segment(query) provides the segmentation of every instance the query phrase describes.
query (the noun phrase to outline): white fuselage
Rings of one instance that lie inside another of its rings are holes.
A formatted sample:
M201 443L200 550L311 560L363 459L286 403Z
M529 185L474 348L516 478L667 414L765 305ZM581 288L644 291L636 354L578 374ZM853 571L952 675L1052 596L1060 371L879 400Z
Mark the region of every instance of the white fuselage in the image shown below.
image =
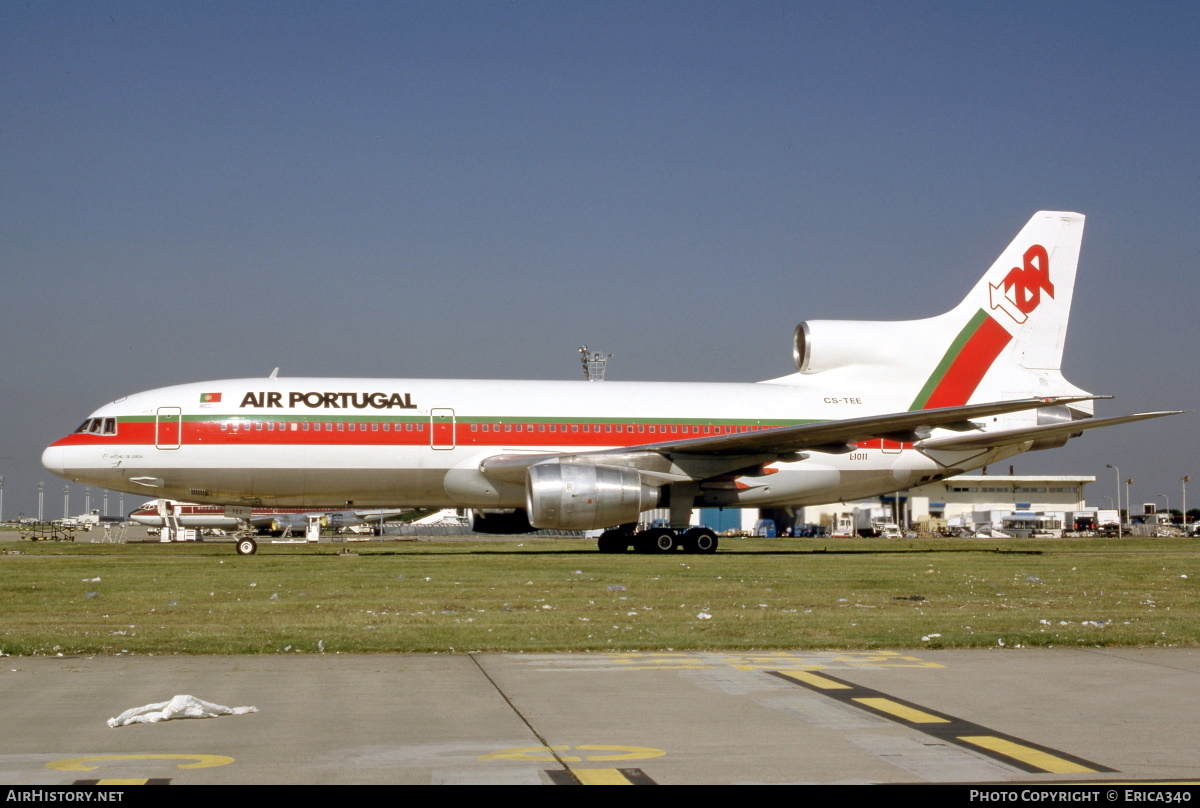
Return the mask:
M54 473L85 484L195 502L325 508L362 507L524 508L525 485L483 475L479 464L496 455L591 452L903 411L909 404L868 381L837 387L762 383L750 384L284 378L213 381L169 387L125 397L95 411L81 429L48 447L42 463ZM775 507L833 502L899 490L933 477L961 472L1018 452L1017 448L936 459L907 445L873 440L843 454L812 453L794 462L778 462L746 474L702 482L696 505L738 507Z

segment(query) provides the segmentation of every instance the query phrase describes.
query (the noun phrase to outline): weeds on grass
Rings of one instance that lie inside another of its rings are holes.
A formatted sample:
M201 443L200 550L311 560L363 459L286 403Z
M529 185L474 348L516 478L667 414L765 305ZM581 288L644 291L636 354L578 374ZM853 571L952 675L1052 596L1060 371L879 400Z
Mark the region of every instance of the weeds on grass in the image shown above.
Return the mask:
M724 540L717 555L599 555L590 541L421 542L264 546L256 557L237 557L229 544L13 545L25 554L0 556L0 651L9 654L327 653L609 650L707 650L1200 644L1200 544L1184 539L1058 540L986 546L974 539L892 541Z

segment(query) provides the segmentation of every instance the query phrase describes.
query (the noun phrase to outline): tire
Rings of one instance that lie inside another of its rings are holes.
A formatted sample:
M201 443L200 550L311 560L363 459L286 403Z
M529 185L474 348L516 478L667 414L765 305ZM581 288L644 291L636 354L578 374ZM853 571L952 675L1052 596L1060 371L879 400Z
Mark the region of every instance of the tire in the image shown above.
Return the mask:
M598 538L597 543L597 548L600 553L621 553L626 551L630 542L630 535L623 530L619 529L605 530Z
M678 549L679 545L679 536L675 531L663 528L655 531L652 540L654 551L662 553L672 552Z
M691 553L715 553L718 543L718 538L712 530L705 528L693 528L684 533L682 540L685 551Z
M236 545L236 550L239 555L252 555L256 553L257 549L257 545L254 539L250 538L242 538L237 540Z

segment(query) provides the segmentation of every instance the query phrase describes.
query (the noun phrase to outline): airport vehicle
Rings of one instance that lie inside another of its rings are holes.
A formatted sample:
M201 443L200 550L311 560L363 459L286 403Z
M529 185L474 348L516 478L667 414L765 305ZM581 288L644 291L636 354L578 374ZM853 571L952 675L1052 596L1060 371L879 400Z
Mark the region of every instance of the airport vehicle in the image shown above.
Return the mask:
M687 526L694 507L774 508L844 501L900 490L972 470L1025 451L1058 447L1085 430L1167 415L1157 412L1093 418L1093 396L1069 383L1059 371L1085 217L1073 212L1038 212L957 307L939 317L893 322L809 320L796 327L792 344L796 373L762 382L741 384L325 378L270 378L211 381L167 387L124 397L93 412L78 429L45 449L42 464L58 476L90 485L199 502L276 508L449 507L469 509L477 531L514 534L535 529L603 530L597 544L603 553L629 550L712 552L718 547L715 532ZM669 507L670 525L637 530L640 513Z
M161 500L152 500L144 503L128 515L129 520L153 528L164 528L173 517L181 528L233 531L249 529L261 535L279 535L289 529L303 533L311 517L319 517L323 526L338 528L378 522L407 509L375 509L341 510L290 508L228 508L224 506Z

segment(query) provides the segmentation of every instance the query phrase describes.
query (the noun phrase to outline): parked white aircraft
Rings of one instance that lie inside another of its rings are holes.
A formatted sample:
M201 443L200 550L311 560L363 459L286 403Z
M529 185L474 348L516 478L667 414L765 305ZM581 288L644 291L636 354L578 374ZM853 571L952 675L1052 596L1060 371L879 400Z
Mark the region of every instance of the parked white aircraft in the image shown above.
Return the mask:
M218 505L178 502L167 500L152 500L144 503L128 515L129 520L153 528L164 528L173 517L179 527L185 528L236 531L248 528L263 535L278 534L289 528L303 534L310 517L320 517L323 526L346 527L369 523L378 524L380 519L401 513L404 509L369 509L347 510L264 507L245 508L243 514Z
M901 322L807 321L794 330L795 373L763 382L739 384L274 378L213 381L163 388L122 398L95 411L79 429L44 450L43 466L59 476L92 486L206 503L305 508L419 507L471 509L476 529L487 532L608 528L599 539L600 551L663 550L716 551L717 537L709 530L685 528L695 506L772 508L827 503L892 492L972 470L1025 451L1058 447L1083 430L1171 414L1164 411L1094 419L1092 396L1064 380L1060 366L1084 221L1080 213L1037 212L959 306L938 317ZM669 507L673 527L635 531L643 510Z

